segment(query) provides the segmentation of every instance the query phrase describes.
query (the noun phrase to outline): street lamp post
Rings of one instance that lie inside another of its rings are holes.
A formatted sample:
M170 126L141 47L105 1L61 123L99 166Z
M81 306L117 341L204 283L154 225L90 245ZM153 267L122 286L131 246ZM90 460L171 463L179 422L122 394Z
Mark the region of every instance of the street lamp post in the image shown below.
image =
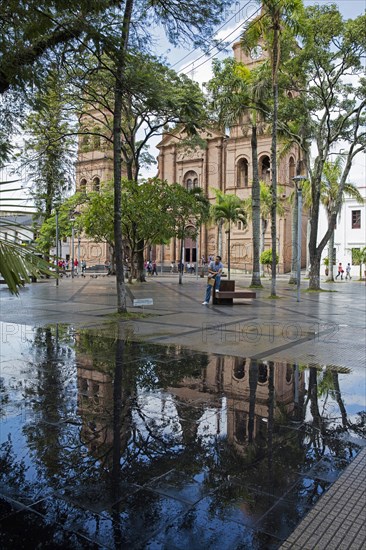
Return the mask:
M80 230L79 228L78 235L78 253L77 257L78 261L77 272L78 270L78 276L80 272L80 261L81 243Z
M306 176L294 176L293 180L296 186L297 198L298 225L297 228L297 291L297 302L300 302L300 295L301 273L301 268L302 244L301 240L302 234L302 185L303 181L307 179Z
M199 268L200 246L199 248L200 242L200 225L197 229L196 244L196 280L198 280L198 274Z
M58 218L59 212L57 207L55 211L56 231L56 286L60 285L59 284L59 235L59 231Z
M70 218L70 222L72 223L72 227L71 246L71 277L74 278L74 238L75 234L74 225L75 218Z

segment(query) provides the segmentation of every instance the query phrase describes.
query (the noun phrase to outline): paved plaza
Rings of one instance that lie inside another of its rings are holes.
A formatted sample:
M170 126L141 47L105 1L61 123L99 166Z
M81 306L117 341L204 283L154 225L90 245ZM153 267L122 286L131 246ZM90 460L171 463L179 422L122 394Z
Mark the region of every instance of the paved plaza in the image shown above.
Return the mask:
M0 370L2 415L0 421L4 453L0 460L0 548L45 548L254 549L281 548L306 549L360 549L366 546L365 478L366 446L365 425L366 283L352 280L321 284L325 292L307 293L305 280L299 303L287 276L278 276L278 299L269 298L270 279L266 279L255 300L236 300L233 305L202 305L206 280L187 273L179 286L177 276L168 274L148 278L147 283L128 285L128 312L137 314L121 320L116 314L115 278L103 276L48 281L27 285L17 298L0 286L2 345ZM250 276L236 274L236 289L249 288ZM151 298L154 305L133 307L133 300ZM120 467L124 478L110 487L108 479L117 479ZM258 375L257 397L253 392L253 372ZM123 399L118 401L118 383Z
M296 289L288 283L288 275L279 277L277 287L278 299L273 300L269 296L270 282L268 278L263 280L265 288L258 291L256 300L236 300L233 306L202 306L206 286L205 280L192 275L184 275L183 284L179 286L177 276L164 275L148 279L144 284L127 285L128 293L127 304L129 311L146 314L144 318L127 320L120 323L130 338L161 344L178 344L195 350L224 354L244 355L260 359L283 360L302 363L333 364L340 366L365 366L366 288L364 282L354 281L342 281L331 284L323 282L324 293L306 293L307 281L303 281L300 303L296 301ZM86 327L100 327L116 312L115 279L106 275L95 278L62 279L57 288L52 280L30 285L20 292L20 297L9 296L6 290L2 288L1 312L4 322L17 324L44 325L48 323L71 323ZM250 287L250 276L235 276L237 289ZM153 306L132 307L135 298L153 298ZM6 331L16 330L8 325Z

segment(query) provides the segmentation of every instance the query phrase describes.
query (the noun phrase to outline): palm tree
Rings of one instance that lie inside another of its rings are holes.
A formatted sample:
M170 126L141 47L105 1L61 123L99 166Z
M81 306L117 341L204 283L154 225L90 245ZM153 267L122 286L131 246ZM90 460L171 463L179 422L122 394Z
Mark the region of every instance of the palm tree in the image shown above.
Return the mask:
M0 182L0 186L5 186L0 188L2 207L0 213L0 274L11 293L18 294L19 289L27 282L30 282L33 277L35 278L42 273L49 276L55 274L49 270L49 264L38 256L34 245L30 244L25 246L21 240L29 240L28 232L29 228L23 226L9 216L33 214L31 206L24 205L24 197L17 198L13 195L18 191L23 191L18 187L9 189L8 184L16 184L20 183L16 180L11 182L4 181ZM18 236L8 239L6 234L9 228Z
M228 239L228 251L227 255L228 263L228 277L230 280L230 240L231 224L241 221L245 227L247 224L247 215L245 207L245 202L237 196L232 194L225 194L218 190L216 190L216 204L211 205L211 217L216 223L225 225L227 227Z
M323 170L323 177L321 183L321 194L320 199L327 212L328 224L331 224L331 216L335 206L339 190L339 183L342 173L343 160L341 156L338 156L334 162L326 161ZM353 184L347 181L344 186L341 202L344 203L345 197L347 195L356 200L359 204L363 204L364 200L357 187ZM335 227L333 226L328 245L328 264L329 270L328 277L328 281L334 281L333 270L334 231Z
M260 272L260 192L258 164L257 139L257 134L262 133L268 129L268 124L264 122L262 113L269 111L268 107L263 103L269 95L270 87L267 68L261 63L252 70L234 59L227 59L222 62L216 61L213 66L214 78L208 83L207 88L210 94L212 115L216 118L219 125L223 130L228 127L238 125L241 119L243 123L243 135L247 135L250 124L252 168L252 217L253 264L251 286L261 287ZM219 227L219 256L222 239L222 227Z
M362 265L366 263L366 246L360 249L352 249L352 263L356 265L359 265L360 273L360 280L362 280Z
M269 184L262 180L260 182L260 218L261 222L260 239L260 255L264 252L265 235L267 229L271 211L272 202L272 198L271 189ZM247 208L249 218L253 215L251 214L252 210L252 197L250 197L245 201ZM278 202L277 205L277 211L278 215L283 216L285 211L282 203ZM261 276L264 276L263 266L261 266Z
M271 213L272 266L272 273L271 296L276 296L276 263L277 229L276 223L277 205L277 138L278 116L278 77L281 58L281 36L285 29L294 32L299 28L299 19L303 11L303 7L302 0L262 0L262 7L261 14L248 24L242 36L242 45L248 51L257 45L261 39L269 55L272 75L272 98L273 102L272 123L271 168L271 192L272 196Z

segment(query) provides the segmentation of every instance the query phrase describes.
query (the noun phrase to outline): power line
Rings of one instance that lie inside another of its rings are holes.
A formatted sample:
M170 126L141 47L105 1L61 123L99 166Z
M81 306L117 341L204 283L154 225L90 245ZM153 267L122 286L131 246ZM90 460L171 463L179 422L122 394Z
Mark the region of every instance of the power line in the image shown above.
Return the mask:
M215 34L216 34L226 26L232 19L236 18L236 16L251 2L247 2L247 4L242 7L240 7L238 11L234 13L232 17L227 20L222 26L215 30ZM201 49L197 47L196 47L185 55L171 66L171 68L173 68L177 65L179 64L197 50ZM198 60L196 60L191 63L193 63Z
M228 37L232 34L239 28L246 24L258 11L262 9L260 6L253 14L245 20L237 27L223 39L219 42L219 44L225 41L227 37ZM195 71L206 63L213 59L217 56L220 51L219 49L219 52L218 52L210 57L194 68ZM208 54L204 54L185 67L180 71L178 72L180 73L185 70L191 65L197 63L195 62ZM234 43L240 36L241 35L238 35L232 40L228 43L230 44ZM263 18L266 14L264 12L257 20L257 21ZM214 49L218 47L217 45L212 48L213 49ZM188 73L192 71L188 71L187 73L182 73L185 74L190 74ZM278 4L282 1L278 0L277 4ZM249 28L251 23L250 22L248 26ZM250 3L249 1L248 4Z
M193 68L197 69L204 65L206 63L213 59L219 54L221 50L220 49L217 53L211 56L200 64ZM245 24L249 19L249 18L243 22L221 41L219 43L224 42L227 38ZM205 56L205 54L198 58L193 62L183 69L179 73L186 69L193 63L193 64L198 60ZM239 35L235 36L235 38L228 43L230 44L235 43L238 38L240 37L241 33ZM213 49L217 48L219 46L215 46ZM187 71L189 72L183 74L187 74L191 71ZM256 13L254 11L253 15Z

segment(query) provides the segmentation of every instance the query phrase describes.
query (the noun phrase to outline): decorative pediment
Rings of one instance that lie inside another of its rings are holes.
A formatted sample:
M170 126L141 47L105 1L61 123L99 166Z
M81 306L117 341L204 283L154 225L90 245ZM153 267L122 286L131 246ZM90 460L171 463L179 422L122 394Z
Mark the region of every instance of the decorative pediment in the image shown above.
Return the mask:
M188 138L188 134L181 128L177 127L164 133L162 140L158 143L156 147L160 149L164 147L168 147L171 145L177 145L180 143L185 142ZM201 131L199 133L200 138L204 140L209 140L220 139L226 137L224 133L220 131L212 129Z

